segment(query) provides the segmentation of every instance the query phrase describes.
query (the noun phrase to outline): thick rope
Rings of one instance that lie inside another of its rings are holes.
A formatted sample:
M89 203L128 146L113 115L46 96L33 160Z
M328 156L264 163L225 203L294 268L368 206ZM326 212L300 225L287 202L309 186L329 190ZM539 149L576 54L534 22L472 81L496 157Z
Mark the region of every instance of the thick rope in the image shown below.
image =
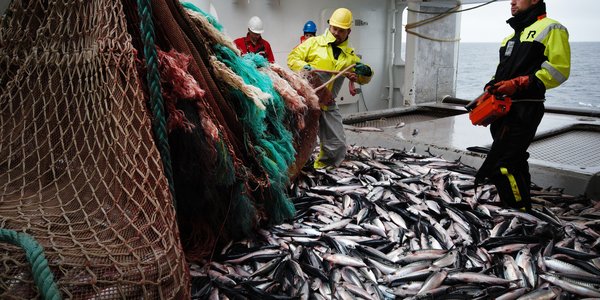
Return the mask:
M356 66L356 64L352 64L341 71L320 86L315 89L315 93L323 88L324 88L329 84L334 81L339 77L343 75L351 69ZM320 71L322 70L317 70ZM312 69L311 71L313 71ZM327 72L329 72L328 70Z
M462 5L456 5L455 7L451 8L445 12L436 15L436 16L419 21L411 23L405 25L405 32L420 37L424 39L440 42L455 42L460 41L460 38L448 38L450 39L442 38L438 38L426 36L411 30L411 29L419 27L446 17L452 14L457 12Z
M62 299L61 294L56 283L54 281L54 277L48 265L48 262L45 257L43 248L36 242L34 238L27 234L23 233L19 233L15 231L6 229L0 229L0 242L6 242L20 247L24 250L27 260L31 265L33 278L39 292L44 299L50 299L55 300Z
M164 102L162 96L160 81L160 75L158 69L158 57L154 41L154 28L150 0L138 0L138 10L141 22L140 23L141 36L144 44L144 53L147 69L147 82L150 100L150 106L153 116L152 125L156 141L162 160L164 171L168 181L170 191L173 198L173 204L176 209L175 194L173 176L171 165L170 152L166 127L166 120L164 110Z

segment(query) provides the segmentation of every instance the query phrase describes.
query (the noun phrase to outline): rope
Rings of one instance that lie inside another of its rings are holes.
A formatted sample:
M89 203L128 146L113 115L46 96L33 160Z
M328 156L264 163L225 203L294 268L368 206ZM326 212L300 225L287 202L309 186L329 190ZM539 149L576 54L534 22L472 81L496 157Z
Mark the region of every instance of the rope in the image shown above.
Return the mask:
M442 42L456 42L461 40L458 38L447 39L439 38L432 37L420 34L414 31L407 29L405 29L405 32L416 36L421 38L433 41Z
M165 174L167 178L170 192L173 198L173 204L176 209L175 194L169 147L164 109L164 102L162 96L160 81L160 75L158 69L158 57L154 41L154 28L150 0L138 0L138 10L140 17L140 25L141 35L144 45L144 55L146 59L147 73L147 79L150 101L150 106L153 116L152 125L155 136L158 149L160 153Z
M420 34L410 29L416 28L435 21L446 17L452 14L469 11L493 3L499 0L492 0L474 7L469 8L460 10L458 9L462 5L458 5L449 9L446 11L441 13L421 11L417 10L407 9L407 11L417 13L428 14L432 14L437 15L414 23L406 24L405 27L405 32L419 37L425 39L440 42L456 42L461 40L458 38L452 38L448 39L431 37Z
M315 93L316 92L327 86L329 84L335 80L339 77L343 75L351 69L357 65L355 64L353 64L351 65L339 72L334 76L326 82L324 83L320 86L315 89ZM335 72L326 71L326 72L333 73ZM319 70L317 71L321 71L323 70Z
M460 5L455 6L446 11L433 17L405 25L405 32L409 33L422 38L434 41L443 42L455 42L461 40L455 38L451 39L437 38L423 35L409 29L416 28L433 22L444 18L450 15L460 7Z
M37 243L33 237L25 233L19 233L15 231L6 229L0 229L0 242L6 242L20 247L24 250L27 261L32 265L32 273L34 281L43 299L48 299L57 300L62 299L61 294L54 280L54 278L44 254L43 248Z
M476 9L483 6L491 4L491 3L499 1L500 0L492 0L485 3L469 8L458 10L456 10L450 13L457 13L464 12ZM412 12L426 14L445 14L448 12L437 13L439 12L432 12L422 11L410 9L407 8L407 11Z

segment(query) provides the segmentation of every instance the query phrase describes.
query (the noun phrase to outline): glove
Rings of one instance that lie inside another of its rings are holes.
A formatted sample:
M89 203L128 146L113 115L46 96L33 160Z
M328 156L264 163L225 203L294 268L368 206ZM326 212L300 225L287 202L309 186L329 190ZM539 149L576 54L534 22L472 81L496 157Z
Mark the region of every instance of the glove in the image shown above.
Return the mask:
M356 74L362 76L370 76L372 75L372 71L370 67L366 65L359 62L359 63L356 64L354 69Z
M494 93L496 93L511 96L517 92L521 91L529 86L529 76L520 76L509 80L501 81L495 84L490 90Z
M308 71L309 71L313 70L312 66L308 64L306 64L303 68L303 70Z

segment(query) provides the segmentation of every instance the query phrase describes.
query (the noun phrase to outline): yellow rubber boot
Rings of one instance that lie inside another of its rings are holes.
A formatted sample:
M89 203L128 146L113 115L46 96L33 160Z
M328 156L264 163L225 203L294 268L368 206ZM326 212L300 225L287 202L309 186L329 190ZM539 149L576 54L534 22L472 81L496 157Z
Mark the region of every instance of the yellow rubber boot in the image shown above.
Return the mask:
M321 147L318 155L314 163L313 164L314 169L322 169L327 167L329 166L325 163L321 161L322 156L323 158L324 153L322 147Z

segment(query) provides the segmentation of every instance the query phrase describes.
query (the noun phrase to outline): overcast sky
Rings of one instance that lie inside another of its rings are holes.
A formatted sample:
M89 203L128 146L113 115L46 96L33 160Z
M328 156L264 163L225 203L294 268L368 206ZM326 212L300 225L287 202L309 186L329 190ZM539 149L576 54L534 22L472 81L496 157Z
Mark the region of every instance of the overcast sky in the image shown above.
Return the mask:
M570 41L574 42L589 41L600 41L600 19L598 15L600 12L600 0L545 0L547 8L548 17L556 20L563 24L568 29L570 37ZM510 1L498 1L482 7L461 13L462 22L461 33L461 42L494 42L498 43L506 36L511 33L511 28L505 21L511 17L510 10ZM477 5L464 5L463 9L475 6Z

